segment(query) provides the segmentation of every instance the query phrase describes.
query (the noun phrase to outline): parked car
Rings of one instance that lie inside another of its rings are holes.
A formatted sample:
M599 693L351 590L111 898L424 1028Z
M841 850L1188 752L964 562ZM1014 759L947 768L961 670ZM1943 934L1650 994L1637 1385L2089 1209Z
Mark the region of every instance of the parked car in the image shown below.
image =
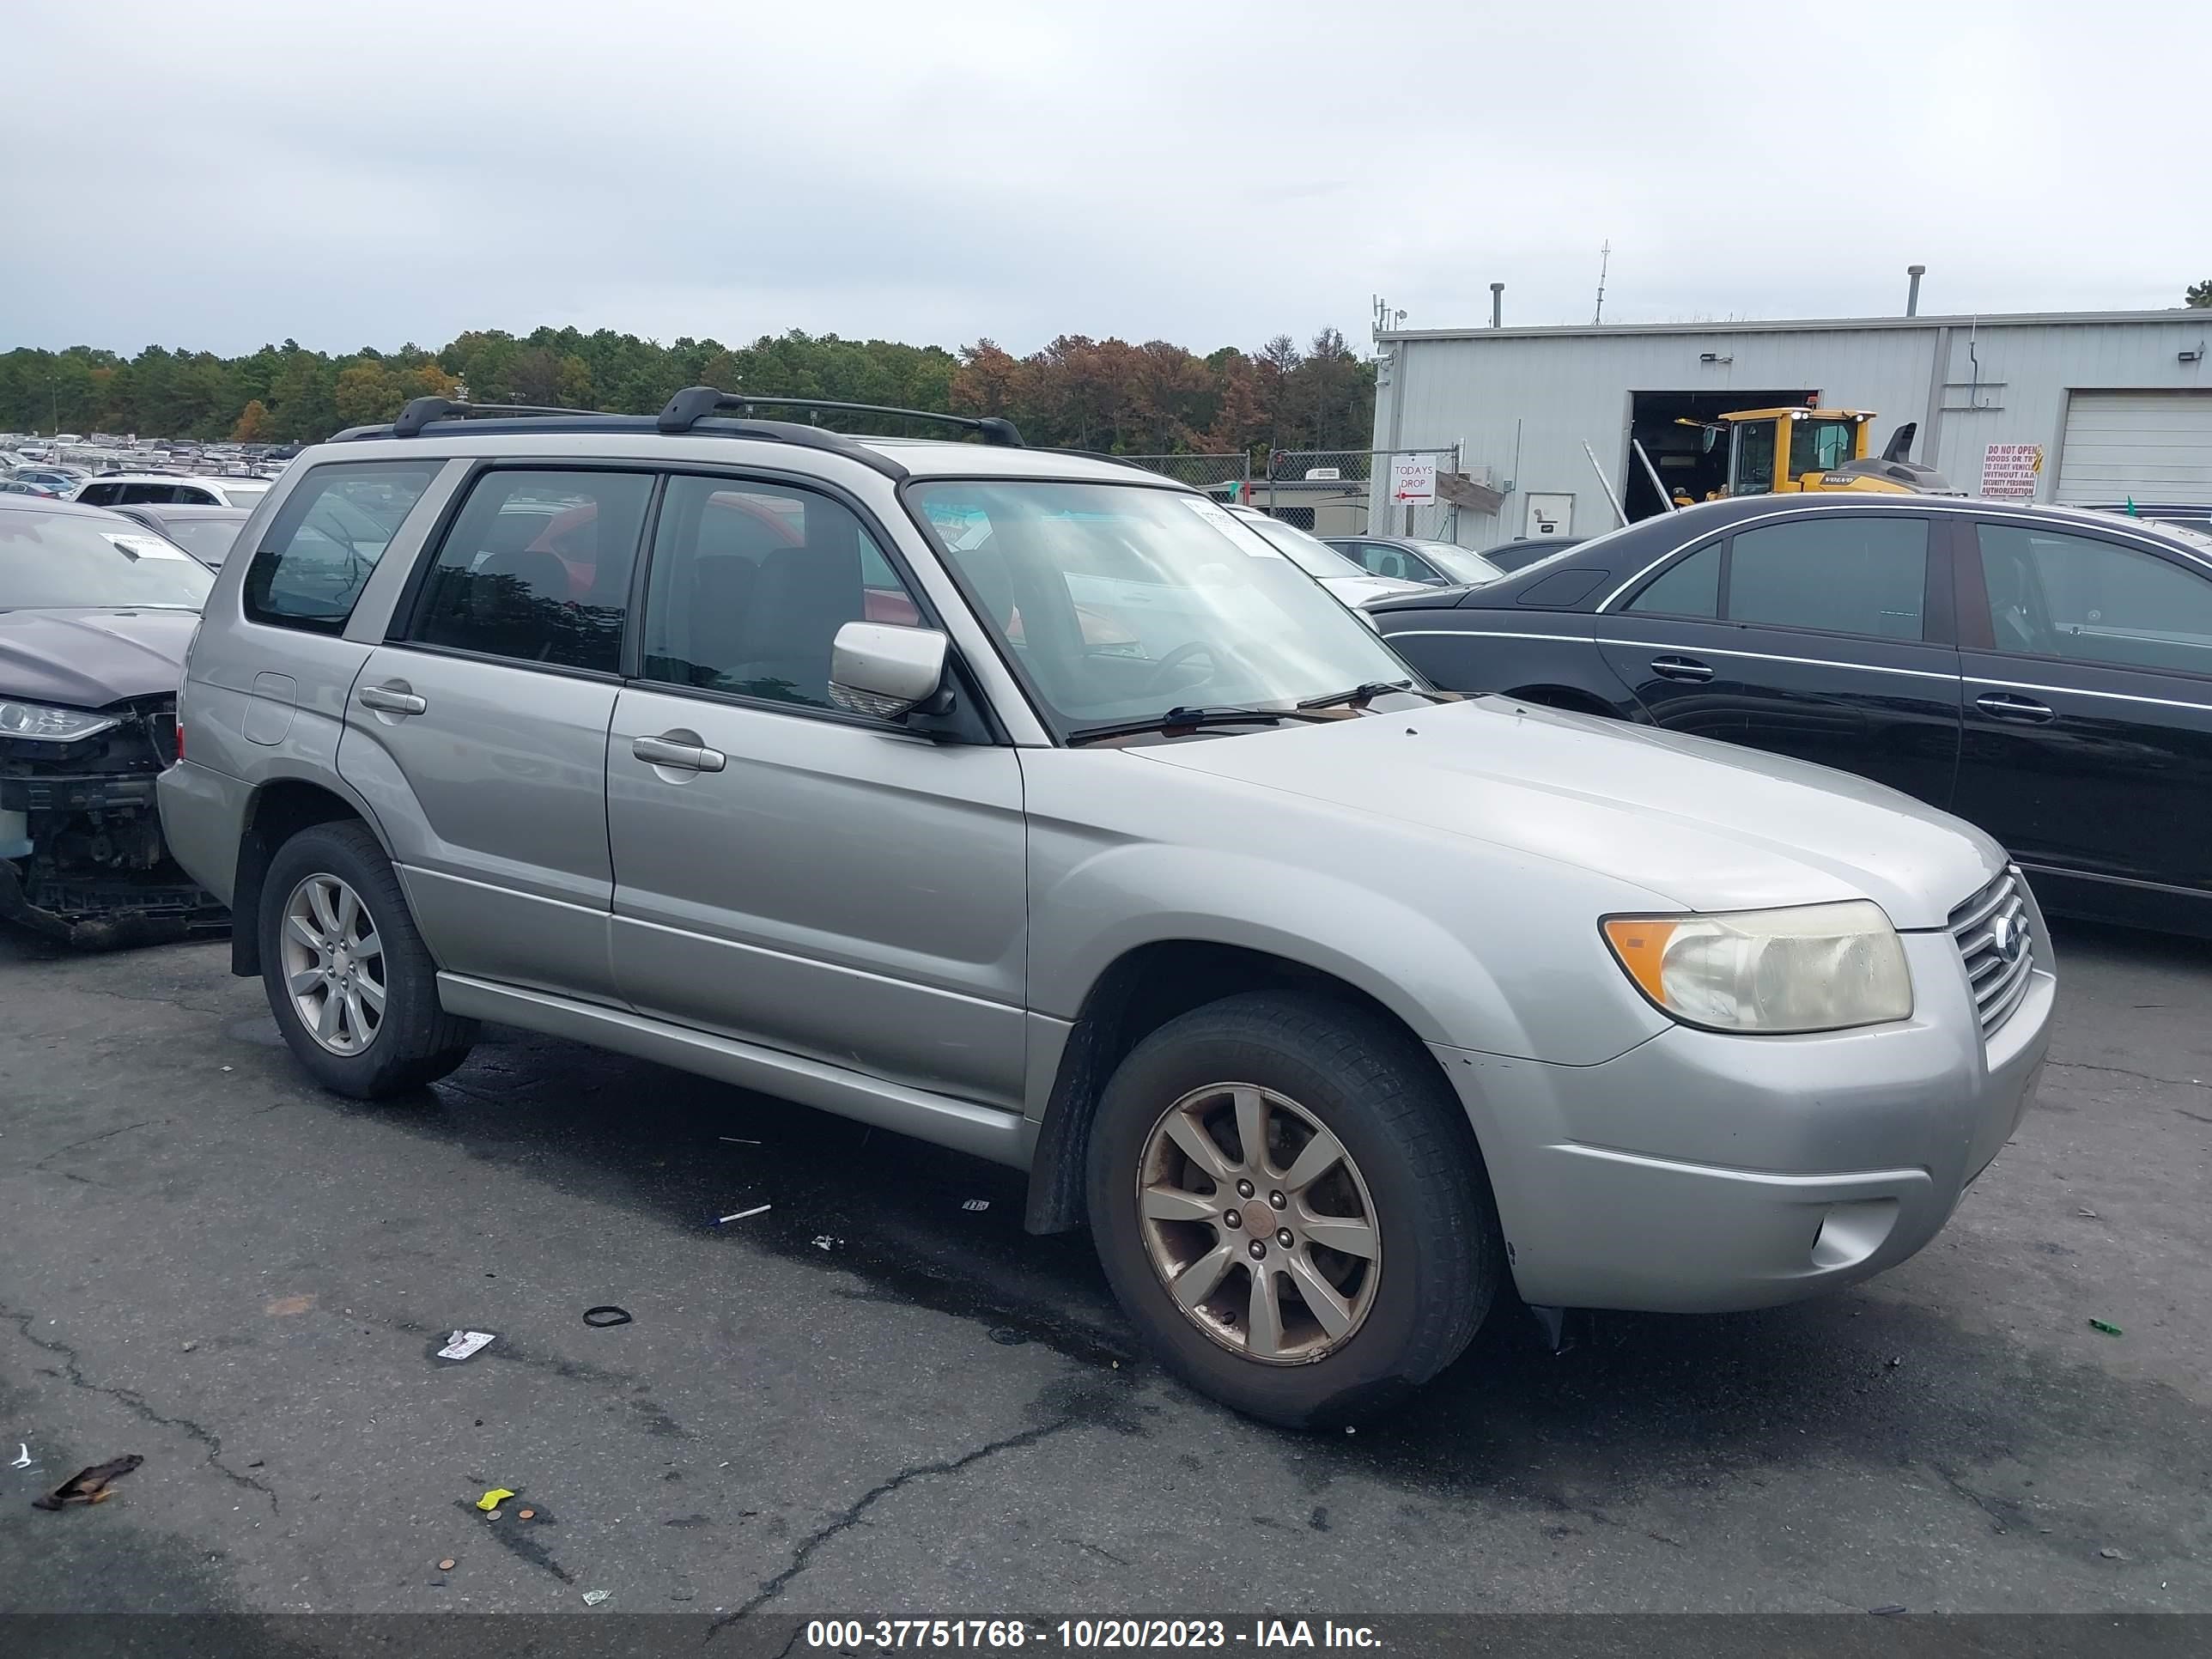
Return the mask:
M163 504L204 505L252 507L270 487L270 480L261 478L142 473L104 474L81 483L70 499L89 505L106 507Z
M738 399L696 387L655 416L469 417L439 400L307 452L215 581L182 698L183 755L161 779L163 818L180 862L234 907L234 971L259 975L290 1051L328 1089L368 1098L416 1089L460 1065L484 1019L553 1032L773 1093L1026 1170L1032 1231L1089 1226L1115 1293L1166 1363L1199 1388L1263 1419L1310 1424L1375 1411L1458 1354L1507 1285L1534 1304L1686 1311L1765 1306L1863 1278L1918 1250L2014 1128L2043 1061L2053 1000L2051 954L2034 901L1991 838L1944 814L1843 775L1686 736L1437 692L1248 520L1157 473L1020 446L1008 422L957 422L988 443L860 440L799 424L715 417ZM586 538L541 550L520 501L555 502ZM902 599L910 624L869 621L878 592Z
M1497 580L1505 572L1480 554L1452 544L1419 538L1375 536L1323 538L1327 544L1373 575L1412 582L1423 586L1474 586Z
M1252 528L1261 539L1313 577L1346 605L1357 608L1373 599L1417 591L1420 584L1374 575L1302 529L1249 507L1233 504L1223 509Z
M47 466L19 467L9 475L7 482L14 487L9 493L32 493L56 499L64 499L79 485L80 478L66 471Z
M78 944L118 944L223 925L222 911L169 860L159 830L154 779L176 756L174 708L184 656L211 578L198 562L141 525L96 508L12 495L0 497L0 917Z
M137 520L179 545L210 570L220 567L250 513L250 507L192 505L130 505L112 509L125 517Z
M2084 510L1971 500L1807 495L1704 504L1582 544L1565 558L1462 596L1385 603L1375 621L1396 647L1437 682L1712 737L1856 773L1972 820L2009 848L2051 909L2164 928L2212 934L2212 847L2201 828L2212 791L2212 538Z

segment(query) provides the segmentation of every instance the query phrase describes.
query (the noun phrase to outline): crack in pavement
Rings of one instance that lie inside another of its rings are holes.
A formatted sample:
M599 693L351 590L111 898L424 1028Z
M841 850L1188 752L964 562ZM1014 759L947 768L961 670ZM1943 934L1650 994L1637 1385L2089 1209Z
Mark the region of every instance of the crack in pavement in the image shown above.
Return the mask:
M1952 1492L1972 1504L1988 1517L1996 1533L2008 1534L2012 1529L2006 1518L1990 1501L1966 1486L1948 1470L1940 1465L1932 1463L1928 1466Z
M2084 1070L2130 1077L2141 1080L2171 1087L2199 1089L2212 1093L2212 1085L2197 1080L2166 1078L2124 1067L2081 1062L2071 1062L2051 1059L2045 1063L2053 1069Z
M1048 1423L987 1443L957 1457L909 1466L874 1487L799 1543L787 1566L762 1584L755 1595L733 1611L714 1620L705 1638L710 1641L727 1626L746 1616L773 1599L805 1571L812 1555L830 1540L860 1523L869 1509L912 1481L933 1475L957 1474L998 1454L1032 1445L1087 1420L1085 1414L1079 1409Z
M43 1171L50 1162L75 1150L137 1130L167 1123L170 1120L160 1118L127 1125L82 1137L49 1152L28 1166L31 1170Z
M154 1408L137 1389L95 1384L83 1375L80 1354L70 1346L40 1336L33 1331L33 1315L0 1304L0 1319L14 1322L26 1341L63 1359L64 1378L74 1387L114 1399L149 1423L180 1431L206 1449L206 1463L236 1486L259 1492L270 1502L272 1515L281 1513L277 1494L266 1484L231 1468L222 1461L222 1443L220 1437L190 1418L169 1416Z

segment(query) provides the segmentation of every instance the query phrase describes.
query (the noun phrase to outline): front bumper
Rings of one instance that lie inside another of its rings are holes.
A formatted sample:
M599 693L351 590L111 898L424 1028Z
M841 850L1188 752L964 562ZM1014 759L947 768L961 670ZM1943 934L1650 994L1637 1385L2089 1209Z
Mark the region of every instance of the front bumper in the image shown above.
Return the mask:
M0 856L0 918L75 945L97 948L151 942L227 927L227 915L212 896L190 880L165 854L157 813L155 773L136 769L120 773L48 771L15 775L0 769L0 817L8 827L7 856Z
M2026 999L1984 1042L1957 946L1945 933L1904 935L1917 1000L1911 1019L1850 1032L1753 1039L1675 1027L1601 1066L1558 1066L1434 1046L1468 1111L1486 1155L1518 1291L1531 1304L1672 1312L1723 1311L1778 1304L1860 1279L1907 1259L1940 1231L1965 1189L2014 1131L2041 1074L2055 1000L2050 939L2039 915L2033 919L2039 966Z

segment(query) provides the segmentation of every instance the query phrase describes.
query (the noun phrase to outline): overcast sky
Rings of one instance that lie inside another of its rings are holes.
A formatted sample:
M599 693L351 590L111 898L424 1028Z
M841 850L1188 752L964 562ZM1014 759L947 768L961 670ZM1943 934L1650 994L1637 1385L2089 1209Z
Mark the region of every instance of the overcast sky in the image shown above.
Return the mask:
M1060 331L1241 347L1333 323L1362 343L1376 292L1420 328L1480 322L1502 279L1509 323L1589 321L1602 242L1613 244L1607 320L1856 315L1900 310L1908 262L1927 264L1924 311L2162 307L2212 270L2212 154L2203 137L2212 17L2202 6L1977 3L1644 6L1451 4L955 3L663 0L150 5L106 0L5 9L0 345L187 346L233 353L289 336L322 349L442 343L464 328L563 325L737 342L785 329L1030 350Z

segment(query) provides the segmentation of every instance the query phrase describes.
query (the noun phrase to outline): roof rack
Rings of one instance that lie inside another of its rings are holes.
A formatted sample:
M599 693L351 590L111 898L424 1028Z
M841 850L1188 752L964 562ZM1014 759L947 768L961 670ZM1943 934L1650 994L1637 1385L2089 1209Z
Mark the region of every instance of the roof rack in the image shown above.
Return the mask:
M391 426L390 436L405 438L416 436L433 421L491 416L578 416L605 412L528 404L473 404L431 396L410 400Z
M728 393L709 386L695 386L676 392L660 413L658 427L665 434L688 433L701 419L726 409L748 412L757 405L890 416L948 425L978 434L986 444L1004 447L1026 447L1014 422L1002 417L969 417L946 413L834 400Z

